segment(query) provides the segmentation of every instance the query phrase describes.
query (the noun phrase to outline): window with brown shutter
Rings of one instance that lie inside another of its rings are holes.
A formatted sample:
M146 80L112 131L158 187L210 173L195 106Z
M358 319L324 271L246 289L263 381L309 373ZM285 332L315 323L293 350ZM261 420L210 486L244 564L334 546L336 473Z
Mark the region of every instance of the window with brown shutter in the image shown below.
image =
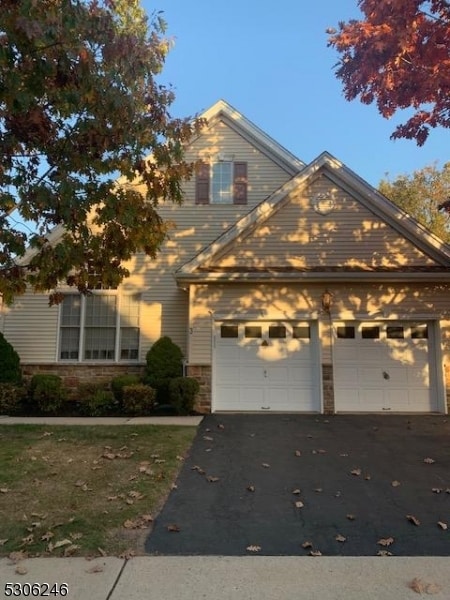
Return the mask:
M210 171L210 164L203 162L197 163L196 172L196 204L209 204Z
M234 204L247 204L247 162L234 162Z

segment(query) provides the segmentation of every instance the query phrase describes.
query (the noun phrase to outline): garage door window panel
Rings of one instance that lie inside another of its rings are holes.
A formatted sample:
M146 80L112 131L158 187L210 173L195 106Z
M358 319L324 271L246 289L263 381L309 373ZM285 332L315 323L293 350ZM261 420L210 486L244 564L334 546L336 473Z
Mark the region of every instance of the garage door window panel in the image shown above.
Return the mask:
M286 338L286 327L282 325L278 325L274 326L269 326L269 338L274 339L282 339Z
M403 326L388 326L386 329L386 337L389 339L404 339L405 335L404 334L404 330Z
M363 339L379 339L380 337L380 328L377 326L362 326L361 333L362 340Z
M245 338L253 339L257 339L262 337L262 327L260 326L245 326Z
M310 328L309 326L294 326L293 329L293 338L296 339L310 339L311 335Z
M220 337L229 339L238 338L239 334L239 329L237 325L221 325L220 332Z
M342 339L354 339L355 337L355 327L353 326L338 326L336 330L337 336L337 338Z

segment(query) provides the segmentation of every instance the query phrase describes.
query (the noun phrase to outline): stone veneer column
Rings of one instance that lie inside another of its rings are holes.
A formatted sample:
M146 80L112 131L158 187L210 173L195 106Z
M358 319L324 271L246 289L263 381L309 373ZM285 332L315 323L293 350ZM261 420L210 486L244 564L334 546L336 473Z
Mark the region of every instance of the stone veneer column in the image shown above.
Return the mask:
M207 413L211 412L211 365L187 365L187 376L197 379L200 385L200 391L196 401L195 410L201 413Z
M332 414L335 412L334 395L333 367L334 365L328 364L322 364L322 386L323 390L324 410L324 414Z

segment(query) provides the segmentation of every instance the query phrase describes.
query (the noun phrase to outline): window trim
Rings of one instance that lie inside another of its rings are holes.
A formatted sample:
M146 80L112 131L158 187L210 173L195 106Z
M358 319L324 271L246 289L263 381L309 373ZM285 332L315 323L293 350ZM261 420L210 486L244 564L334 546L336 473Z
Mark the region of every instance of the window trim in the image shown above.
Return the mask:
M87 296L70 291L63 292L64 296L71 296L80 297L81 304L80 308L79 337L78 358L73 359L69 358L67 359L61 358L61 332L64 327L62 323L63 302L59 307L56 356L56 362L63 364L72 364L76 363L89 364L135 364L140 362L141 340L141 317L142 295L139 293L125 293L115 290L98 290L92 291L92 295L101 296L114 296L116 299L116 304L114 346L114 359L100 359L84 358L85 352L86 309ZM138 296L139 307L137 328L138 330L138 337L137 358L133 359L121 359L121 330L129 328L122 323L123 316L121 312L122 299L129 296Z

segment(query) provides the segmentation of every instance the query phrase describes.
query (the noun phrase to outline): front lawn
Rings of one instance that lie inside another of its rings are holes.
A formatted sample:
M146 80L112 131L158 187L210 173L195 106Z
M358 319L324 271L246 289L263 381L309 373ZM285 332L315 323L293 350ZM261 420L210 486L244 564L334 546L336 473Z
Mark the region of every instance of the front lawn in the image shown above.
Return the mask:
M4 425L0 427L0 555L8 555L13 552L23 552L30 556L43 555L59 556L130 555L143 553L143 543L152 525L152 520L163 504L176 478L196 431L195 427L155 426L92 426Z

